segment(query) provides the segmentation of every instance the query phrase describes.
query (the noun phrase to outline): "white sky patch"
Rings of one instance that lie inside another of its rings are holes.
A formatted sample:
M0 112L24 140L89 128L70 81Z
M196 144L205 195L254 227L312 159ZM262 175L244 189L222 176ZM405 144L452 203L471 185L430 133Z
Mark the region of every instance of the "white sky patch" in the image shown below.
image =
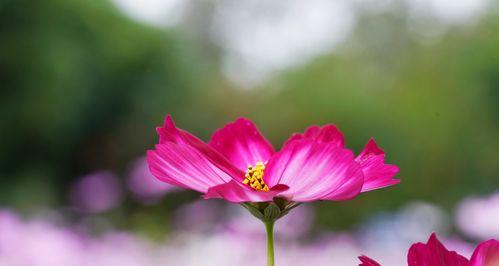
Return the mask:
M136 20L142 22L152 25L161 27L174 25L181 18L182 8L182 0L112 0L115 4L123 13Z
M274 72L299 64L328 51L347 37L354 23L354 14L347 1L331 0L312 0L308 1L292 0L287 1L271 0L260 0L232 1L228 0L218 6L214 17L213 28L213 38L225 51L222 69L228 78L238 84L250 87L258 84Z
M478 17L486 10L488 0L407 0L410 11L413 15L432 15L442 22L449 24L465 24Z
M375 13L381 13L401 3L395 0L256 0L221 0L213 1L214 9L212 20L205 25L198 25L199 29L208 32L215 43L222 49L222 63L221 70L228 79L245 88L252 88L281 71L304 63L331 50L348 38L355 24L357 11L364 7ZM422 41L432 41L446 32L448 26L469 24L485 12L490 0L403 0L407 7L410 24L410 30L419 35ZM182 23L184 11L201 3L195 1L181 0L113 0L119 9L133 19L156 26L164 27Z

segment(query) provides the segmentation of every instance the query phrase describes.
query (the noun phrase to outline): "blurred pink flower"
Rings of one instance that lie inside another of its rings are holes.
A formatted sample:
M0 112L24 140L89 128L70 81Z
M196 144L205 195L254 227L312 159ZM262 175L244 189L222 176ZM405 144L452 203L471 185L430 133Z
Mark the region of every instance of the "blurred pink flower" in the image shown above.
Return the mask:
M364 150L356 158L353 152L345 148L343 135L334 125L314 126L308 128L304 134L293 134L286 142L280 152L276 152L272 146L260 133L251 120L240 118L214 133L208 145L189 133L176 127L171 117L167 116L164 126L157 129L160 139L154 150L148 151L147 158L152 174L164 182L203 193L205 198L222 198L231 202L265 202L272 201L274 197L284 198L289 201L304 202L319 200L348 200L363 192L396 184L400 181L392 178L398 171L398 166L384 164L385 153L375 144L374 140L370 140Z
M150 173L145 156L137 159L131 164L130 170L127 181L127 185L128 189L132 192L135 197L145 203L152 203L156 201L163 196L169 192L174 191L176 187L166 183L160 181L156 178Z
M13 213L0 210L0 265L16 265L47 266L80 265L81 255L80 251L83 246L83 239L73 232L44 221L35 221L25 222L20 217Z
M443 244L438 240L435 233L433 233L426 244L418 243L412 245L408 252L407 258L408 266L495 266L499 265L499 241L495 240L489 240L478 245L473 254L470 261L456 252L447 250ZM378 266L379 264L373 260L365 256L358 257L362 262L361 266Z
M213 228L213 223L224 217L223 216L224 211L223 206L220 206L217 202L201 201L196 201L191 203L190 203L183 206L177 210L174 216L173 226L177 229L191 233L194 232L204 232L208 231Z
M111 265L130 266L150 266L165 265L165 263L153 261L157 256L153 243L148 243L133 235L121 232L115 232L107 233L98 237L79 233L64 226L39 218L25 221L15 214L8 211L0 210L0 266L6 266L21 265L38 266L107 266Z
M278 225L279 225L276 229L276 234L280 237L291 239L298 238L305 236L311 229L314 218L314 214L312 209L308 206L301 206L296 208L291 212L278 221Z
M138 237L128 233L122 232L109 232L101 236L92 240L86 248L86 250L81 250L85 254L83 266L106 266L110 265L129 266L157 266L162 264L154 262L156 256L154 246L153 244L143 240Z
M499 192L497 192L488 197L470 197L463 200L459 205L456 212L456 219L458 228L463 232L469 236L481 240L486 239L490 237L499 238Z
M70 199L74 207L79 211L91 213L96 213L106 211L116 207L122 202L122 192L120 188L120 184L115 175L107 171L99 171L82 177L74 184L71 190Z

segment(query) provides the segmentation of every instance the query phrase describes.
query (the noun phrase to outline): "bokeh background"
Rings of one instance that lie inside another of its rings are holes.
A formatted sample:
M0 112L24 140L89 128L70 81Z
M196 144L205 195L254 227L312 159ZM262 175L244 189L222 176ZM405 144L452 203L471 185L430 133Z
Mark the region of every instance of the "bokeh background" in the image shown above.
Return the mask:
M151 178L142 156L157 142L155 127L161 125L165 116L171 113L177 125L208 141L212 131L241 116L252 119L277 149L292 132L302 131L311 124L335 123L343 132L348 146L358 153L372 136L387 153L387 162L400 166L400 185L364 194L351 201L307 204L279 224L277 265L356 265L356 256L364 253L388 265L403 265L407 248L414 241L425 241L431 231L439 232L445 243L468 255L475 243L499 235L499 3L491 0L353 0L272 1L88 0L2 0L0 10L0 265L79 265L159 265L264 265L263 238L258 223L236 206L216 201L202 201L197 193L176 190Z

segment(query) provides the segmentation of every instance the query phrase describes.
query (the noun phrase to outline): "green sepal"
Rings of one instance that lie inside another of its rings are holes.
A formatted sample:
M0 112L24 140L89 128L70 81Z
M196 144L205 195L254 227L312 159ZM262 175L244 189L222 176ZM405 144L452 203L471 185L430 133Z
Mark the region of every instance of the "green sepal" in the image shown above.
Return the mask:
M280 208L274 203L270 203L264 210L264 217L265 221L275 221L280 218L282 217Z
M254 205L250 203L242 203L241 205L245 208L254 216L259 219L263 221L264 219L264 214Z
M245 208L254 216L260 220L265 223L268 222L274 222L289 213L289 211L296 207L302 203L290 202L285 200L281 198L275 198L273 202L245 202L240 204Z

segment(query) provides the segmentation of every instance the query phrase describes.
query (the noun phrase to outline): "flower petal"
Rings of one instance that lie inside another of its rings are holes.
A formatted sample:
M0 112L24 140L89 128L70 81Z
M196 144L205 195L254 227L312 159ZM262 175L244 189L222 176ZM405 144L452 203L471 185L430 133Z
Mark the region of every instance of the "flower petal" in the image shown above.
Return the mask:
M275 196L279 193L288 189L287 186L278 185L272 188L268 192L260 191L256 191L247 186L236 181L232 181L228 183L223 184L210 188L204 196L205 199L218 198L222 198L228 201L236 203L245 202L265 202L272 201Z
M364 175L364 184L362 188L362 192L364 192L389 186L394 185L400 182L400 180L392 178L400 171L398 167L394 165L389 165L384 163L385 156L384 151L377 146L374 139L370 139L365 148L355 160L361 165Z
M213 163L233 177L240 177L241 180L244 176L244 173L239 170L233 165L222 155L203 141L186 131L176 127L170 115L165 118L164 126L156 129L160 137L159 144L171 143L175 143L180 144L191 146L203 154Z
M328 124L321 127L314 125L309 127L303 134L299 133L295 133L284 143L286 144L292 141L296 140L305 139L309 139L314 140L318 142L330 142L334 143L337 147L344 147L344 143L345 143L343 135L339 129L334 125Z
M156 149L147 153L147 160L152 174L157 178L167 183L189 189L195 190L204 193L211 187L231 181L232 177L210 161L207 157L198 150L191 146L178 144L171 142L164 142L166 143L156 145Z
M470 266L495 266L499 265L499 241L493 239L480 243L475 250L471 258Z
M227 158L237 167L242 171L246 171L248 165L254 165L258 162L266 162L275 152L272 146L261 134L253 123L247 119L241 118L216 131L208 144Z
M166 142L172 142L181 144L196 145L203 142L195 136L184 130L177 128L173 120L170 115L167 115L165 119L163 127L157 127L156 130L160 138L158 143L162 144Z
M358 265L360 266L381 266L381 265L372 259L366 256L362 255L363 256L358 257L361 262L362 263Z
M408 266L468 266L468 260L454 251L447 250L437 238L434 232L426 244L420 243L413 244L409 250L408 255Z
M302 202L317 200L343 200L353 198L360 192L363 182L363 176L359 164L355 162L351 151L338 147L334 142L319 142L308 139L302 139L289 142L284 146L282 150L274 155L269 161L268 165L263 178L270 187L279 184L287 185L290 189L278 195L293 201Z

